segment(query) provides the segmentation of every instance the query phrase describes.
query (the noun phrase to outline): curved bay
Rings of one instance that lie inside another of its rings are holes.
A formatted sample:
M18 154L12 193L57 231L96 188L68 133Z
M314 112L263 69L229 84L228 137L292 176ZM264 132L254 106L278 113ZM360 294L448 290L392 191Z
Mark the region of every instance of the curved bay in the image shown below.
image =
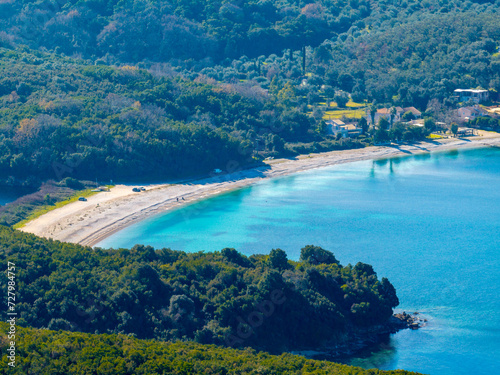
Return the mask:
M379 276L388 277L396 286L402 310L419 311L428 318L430 324L418 331L404 331L392 336L386 344L344 361L369 368L392 369L399 368L433 374L494 374L500 361L500 322L496 314L500 309L497 287L500 283L499 229L500 223L500 149L481 149L448 152L345 164L268 181L147 219L111 236L98 245L105 247L130 247L137 243L190 251L213 251L232 246L245 254L266 253L277 247L286 250L290 259L298 259L301 247L308 244L320 245L332 251L343 264L361 261L373 265Z

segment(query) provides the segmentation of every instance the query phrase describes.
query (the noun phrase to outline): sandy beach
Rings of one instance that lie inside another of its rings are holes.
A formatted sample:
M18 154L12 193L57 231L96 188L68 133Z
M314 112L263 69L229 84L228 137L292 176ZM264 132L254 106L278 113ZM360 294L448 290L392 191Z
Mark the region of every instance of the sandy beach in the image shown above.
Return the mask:
M374 146L361 149L328 152L317 154L303 155L295 159L278 159L266 161L266 166L181 183L145 185L146 191L137 193L132 191L132 187L137 186L118 185L108 192L102 192L88 198L86 202L78 201L49 212L26 224L21 230L44 237L62 241L94 246L108 236L150 216L215 195L250 185L267 178L277 177L338 164L373 159L465 148L477 148L493 146L500 146L500 133L480 132L478 136L466 138L451 138L409 145L387 146Z

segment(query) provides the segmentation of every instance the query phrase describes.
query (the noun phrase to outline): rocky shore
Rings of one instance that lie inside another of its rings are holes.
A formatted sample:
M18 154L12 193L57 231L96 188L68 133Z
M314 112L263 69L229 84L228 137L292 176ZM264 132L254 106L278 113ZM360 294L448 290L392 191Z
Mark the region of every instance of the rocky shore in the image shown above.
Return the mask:
M401 326L400 330L401 329L409 328L414 330L422 327L427 324L427 319L421 316L417 311L412 314L408 314L405 312L401 312L403 313L394 314L392 318L398 319L393 323Z
M388 342L390 335L404 329L410 329L414 330L422 327L427 324L427 320L417 312L410 314L404 312L395 314L384 324L371 327L368 329L352 331L347 333L342 337L336 338L335 343L327 343L318 349L310 350L293 351L293 354L303 355L308 358L333 361L352 356L360 352L379 345Z

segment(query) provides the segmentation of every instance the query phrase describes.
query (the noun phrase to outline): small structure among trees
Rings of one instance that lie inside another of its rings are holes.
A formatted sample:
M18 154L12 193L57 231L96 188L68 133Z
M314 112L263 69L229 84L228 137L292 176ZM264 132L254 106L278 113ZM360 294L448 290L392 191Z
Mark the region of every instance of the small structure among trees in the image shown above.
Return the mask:
M363 129L357 126L357 124L351 123L347 124L342 121L343 120L337 119L326 120L326 133L329 134L344 138L357 136L361 134Z
M478 104L478 103L486 101L489 99L489 94L488 90L476 89L457 89L453 91L456 97L457 97L459 102L465 102L472 101Z
M458 127L456 134L457 137L462 137L471 136L475 134L473 128L465 127Z

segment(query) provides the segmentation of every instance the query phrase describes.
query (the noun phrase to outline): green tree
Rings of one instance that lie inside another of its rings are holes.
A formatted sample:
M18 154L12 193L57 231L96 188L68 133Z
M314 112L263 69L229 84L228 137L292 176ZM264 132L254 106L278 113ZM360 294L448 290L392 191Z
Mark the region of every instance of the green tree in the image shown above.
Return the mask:
M403 139L403 134L405 130L405 126L404 125L400 123L396 123L392 128L389 133L390 139L392 139L398 141Z
M335 257L333 253L318 246L308 245L301 249L300 257L300 261L315 265L320 264L338 264L339 262Z
M296 101L295 89L294 88L290 82L287 82L283 87L278 93L277 96L278 100L288 106L289 106Z
M436 126L436 124L433 118L427 117L424 120L424 126L426 130L430 132L435 130Z
M390 128L392 128L395 117L397 113L397 111L395 107L391 107L390 112Z
M383 116L379 118L378 128L384 130L388 130L390 126L390 124L386 117ZM392 119L392 116L391 117Z
M411 111L408 111L403 114L402 119L406 121L410 121L415 119L415 117Z
M18 302L24 306L20 317L25 325L92 332L132 334L140 338L163 340L196 340L206 343L233 345L226 341L226 334L239 335L231 340L235 345L244 332L237 333L243 318L256 332L244 339L243 346L279 353L285 345L301 346L318 345L322 342L347 333L346 327L359 325L352 317L352 305L370 302L370 324L385 324L392 314L391 303L396 298L388 283L381 285L372 267L366 264L343 267L331 252L310 244L301 249L300 262L288 261L285 252L279 249L272 250L269 256L261 255L246 256L228 248L212 253L199 252L188 253L166 249L155 250L149 246L136 245L131 249L110 250L94 249L74 244L55 242L0 226L0 254L8 254L10 261L27 271L18 274L19 284L25 286ZM359 317L364 308L360 307L354 309ZM0 288L6 287L6 280L0 279Z
M373 126L375 126L375 115L377 111L376 107L372 105L372 107L371 105L369 109L371 120L372 127Z
M154 340L142 340L122 334L93 334L54 330L27 328L19 326L15 332L19 339L16 345L16 352L19 358L29 358L29 360L16 361L16 366L10 373L20 375L35 373L42 375L65 374L137 374L160 375L164 374L187 375L215 374L222 375L233 373L257 373L252 368L258 368L260 373L297 375L301 374L372 375L418 375L417 373L400 370L387 371L367 370L327 361L314 360L291 354L272 355L249 348L242 350L213 345L204 345L184 340L173 342L165 342ZM5 353L9 348L10 342L3 339L0 343L0 349ZM0 321L0 330L8 332L8 325ZM357 306L353 309L357 315L362 313L362 306Z
M399 300L396 294L396 289L388 279L384 277L383 279L382 277L381 284L382 292L391 307L395 307L399 305Z
M283 139L279 136L277 134L273 134L271 137L271 143L273 151L280 153L284 152L285 148L285 143Z
M362 131L362 134L366 134L369 128L368 123L365 117L362 117L358 123L358 127L361 127Z
M321 88L324 94L327 106L327 108L329 108L332 100L335 96L335 90L332 86L328 85L322 85Z
M290 268L288 261L286 252L278 248L279 249L272 249L269 255L269 259L268 259L270 267L280 270L284 270Z
M282 85L278 75L275 75L272 79L269 86L269 94L270 94L277 97L282 87Z
M388 131L383 128L379 127L380 128L377 128L374 134L374 141L378 143L386 142L390 139Z
M334 97L334 101L336 102L339 107L344 108L348 102L349 101L349 97L347 93L342 91L338 91L335 95Z

